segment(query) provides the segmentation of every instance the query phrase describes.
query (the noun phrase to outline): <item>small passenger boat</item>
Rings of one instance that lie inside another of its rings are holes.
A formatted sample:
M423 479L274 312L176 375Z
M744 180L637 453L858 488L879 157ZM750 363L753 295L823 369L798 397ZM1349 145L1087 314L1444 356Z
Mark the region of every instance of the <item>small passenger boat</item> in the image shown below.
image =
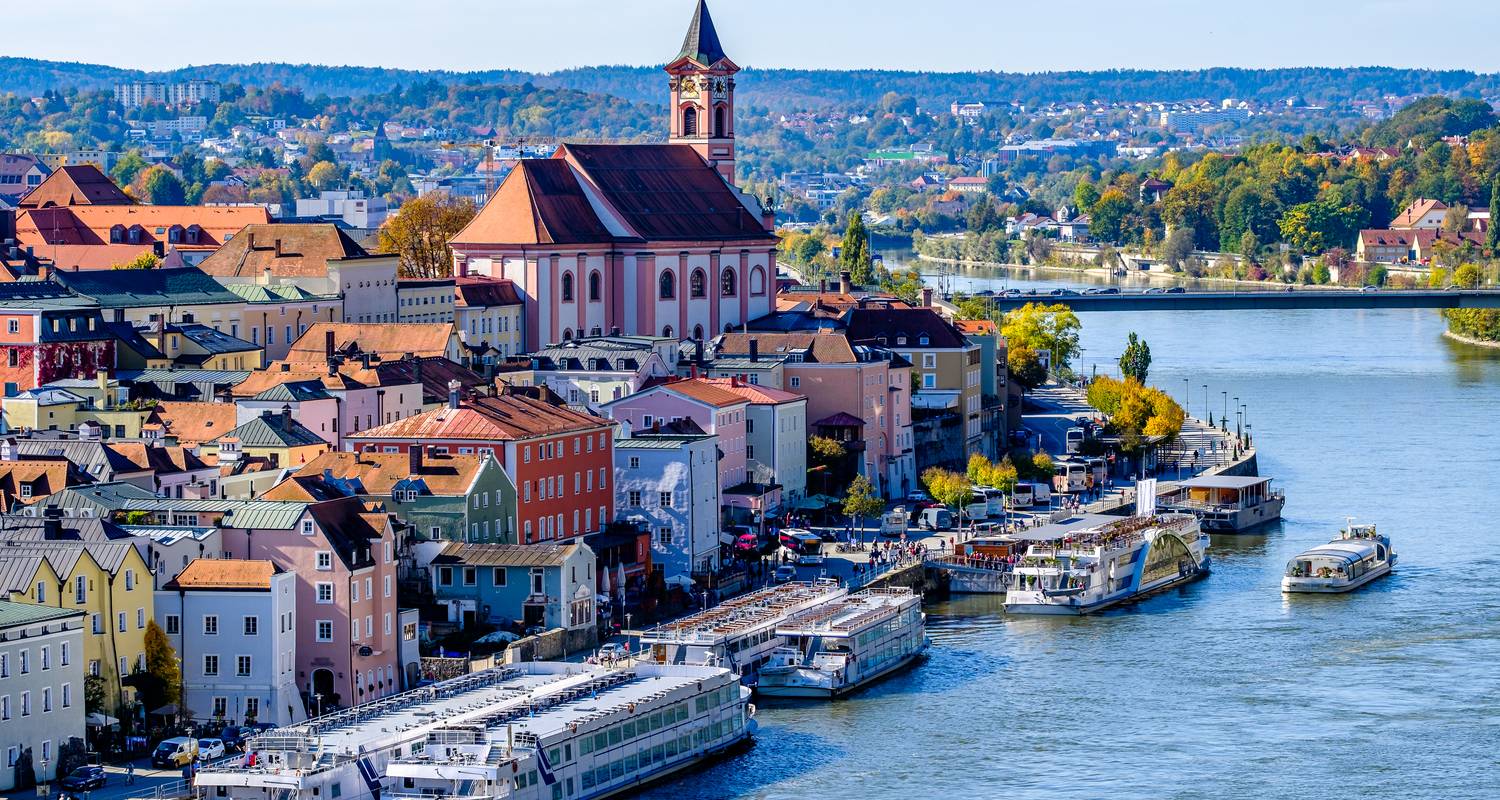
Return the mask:
M1387 537L1378 533L1375 525L1355 524L1351 521L1336 540L1301 553L1289 562L1282 583L1282 591L1289 593L1338 593L1351 591L1391 572L1397 560L1397 556Z
M787 643L773 651L770 660L760 668L759 694L770 697L834 698L851 692L878 678L893 673L920 658L928 646L920 596L903 587L868 590L794 616L777 626L776 634Z

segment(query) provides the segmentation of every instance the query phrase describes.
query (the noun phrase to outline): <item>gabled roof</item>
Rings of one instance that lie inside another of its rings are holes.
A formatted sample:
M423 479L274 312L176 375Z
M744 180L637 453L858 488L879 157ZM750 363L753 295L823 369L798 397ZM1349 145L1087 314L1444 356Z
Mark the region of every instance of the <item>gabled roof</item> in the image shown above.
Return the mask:
M327 399L331 397L324 389L320 382L311 381L280 383L254 395L251 399L258 401L279 401L289 403Z
M581 244L613 241L614 237L592 208L571 166L561 159L522 159L476 217L452 240L456 243L557 244Z
M91 478L64 458L25 458L15 461L0 461L0 513L14 513L14 506L37 502L68 487L91 483ZM21 486L29 486L29 495L23 499L21 493Z
M96 480L112 475L132 475L140 473L142 469L108 448L102 441L78 440L18 439L17 444L18 452L24 456L64 457Z
M865 421L860 418L846 412L841 411L810 424L814 427L864 427Z
M564 144L554 157L568 160L592 184L637 237L655 241L750 240L776 241L774 235L765 230L762 220L750 211L740 196L696 150L688 145L634 144L588 145Z
M307 509L347 568L356 569L374 564L373 542L379 542L389 524L389 519L385 514L369 512L361 499L351 497L308 505Z
M273 276L282 278L323 277L327 275L329 262L343 259L365 257L369 253L335 225L315 223L262 223L248 225L199 265L208 274L223 277L261 276L268 268Z
M1447 210L1448 206L1440 200L1425 198L1416 199L1394 219L1390 223L1390 228L1411 228L1420 222L1423 217L1432 212Z
M705 0L699 0L679 53L673 61L685 58L705 67L713 65L727 58L724 52L708 9Z
M671 380L643 390L636 394L643 394L650 391L665 391L677 394L717 408L725 408L745 404L749 399L727 389L728 381L719 381L703 378L685 378Z
M805 400L806 396L772 387L752 384L732 378L703 379L708 383L740 397L756 405L774 405Z
M561 567L577 548L577 544L558 545L554 544L513 545L505 544L468 544L457 542L450 542L444 546L439 555L434 558L433 563L439 565L455 565L497 567L513 566L518 567Z
M270 591L272 578L282 571L270 560L255 560L212 558L197 558L190 562L175 578L164 585L162 589L170 591L184 590L191 591Z
M53 206L104 205L131 205L135 202L96 166L92 164L64 166L56 170L26 196L17 206L22 209L41 208Z
M388 496L398 489L410 489L423 494L465 497L482 469L485 459L481 456L434 454L424 455L416 473L411 470L411 458L408 454L360 453L339 451L321 454L301 467L291 479L309 479L331 484L340 493L333 496L348 495L344 488L361 487L365 495ZM266 492L265 499L280 499L275 496L284 483Z
M78 294L94 299L102 308L131 308L244 303L238 296L227 291L214 279L195 267L184 267L141 270L64 271L55 273L54 279Z
M251 418L239 426L219 437L217 441L229 437L238 439L242 447L279 448L327 444L326 440L311 431L290 415L282 414L268 414Z
M572 432L595 431L609 426L609 422L517 393L506 393L495 397L478 397L463 401L458 409L443 407L349 435L349 440L360 441L373 439L511 441Z
M262 350L261 346L219 331L206 325L195 323L177 323L171 328L201 349L212 355L250 352Z
M932 308L860 308L856 307L849 310L844 317L850 339L857 342L877 342L881 346L918 348L959 349L970 346L962 334ZM928 344L920 344L922 335L927 337ZM899 340L905 336L904 346Z
M512 280L482 276L456 276L455 281L455 307L488 307L512 305L519 305L523 303Z
M112 442L105 445L114 453L128 460L139 468L152 470L158 475L195 471L210 468L190 449L182 446L168 447L155 447L142 442Z
M744 355L749 353L749 341L756 340L761 355L783 355L791 353L802 353L805 361L815 363L858 363L860 359L851 344L849 337L840 331L821 331L780 333L728 333L721 336L717 355Z
M163 426L167 434L175 436L180 444L190 446L215 439L234 428L236 423L236 410L234 404L214 402L180 402L166 401L158 404L152 419Z
M121 244L159 244L179 250L212 251L229 241L247 225L270 222L265 207L255 206L76 205L71 207L39 208L22 211L16 222L17 238L24 243L39 245L111 246ZM127 232L136 228L137 241L112 242L111 231L117 226ZM173 227L179 228L181 234L176 241L171 241ZM190 241L195 226L197 234L197 242Z

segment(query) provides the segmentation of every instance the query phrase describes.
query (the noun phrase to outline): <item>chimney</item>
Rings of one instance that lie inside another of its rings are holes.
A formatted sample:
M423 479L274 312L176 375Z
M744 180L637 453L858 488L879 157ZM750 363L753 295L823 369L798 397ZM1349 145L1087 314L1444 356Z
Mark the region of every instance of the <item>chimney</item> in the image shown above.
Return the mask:
M103 396L103 403L105 408L109 408L113 406L113 399L110 395L109 390L109 374L107 370L99 368L96 372L97 387Z
M335 349L335 336L334 332L331 328L330 330L325 331L325 356L330 359L333 358Z
M43 525L44 539L51 541L62 540L63 534L62 509L57 507L49 507L44 510Z
M273 281L273 270L270 266L263 268L260 283L263 285L269 286Z
M419 386L418 392L422 391L422 361L418 358L412 357L411 360L413 368L413 382Z
M752 362L758 362L758 340L751 338L748 343L749 351L749 360Z
M852 293L852 276L850 271L845 270L839 273L839 290L841 294L847 295Z
M420 474L423 464L423 445L414 443L409 445L407 451L409 458L409 472L413 475Z
M931 286L924 286L921 291L921 307L932 307L933 291Z
M704 348L702 339L698 339L694 341L694 360L695 368L701 368L704 363Z
M282 239L276 238L274 241L274 256L279 258L283 255L282 246Z
M338 371L339 363L334 359L328 359L327 363L328 377L334 377L338 375Z
M448 404L450 409L458 409L460 406L460 399L461 383L455 379L448 382Z
M288 432L291 430L292 420L292 411L289 404L284 404L281 411L282 419L281 425L284 432Z
M621 328L618 326L612 326L610 330L610 336L617 337L621 335Z

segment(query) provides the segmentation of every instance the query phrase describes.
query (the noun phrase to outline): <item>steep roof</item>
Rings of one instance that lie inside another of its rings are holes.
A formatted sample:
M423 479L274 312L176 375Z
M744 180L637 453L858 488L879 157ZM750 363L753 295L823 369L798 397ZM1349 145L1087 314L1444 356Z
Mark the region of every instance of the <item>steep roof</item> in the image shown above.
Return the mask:
M236 420L236 409L232 403L206 402L181 402L168 401L157 404L153 419L164 427L167 433L176 437L179 443L188 446L215 439L234 428Z
M39 185L24 197L17 207L24 209L41 208L52 206L108 205L130 205L135 202L94 164L65 165L53 172Z
M523 303L512 280L482 276L456 276L455 281L455 307L489 307L511 305L519 305Z
M239 297L227 291L214 279L195 267L188 267L141 270L64 271L53 274L57 281L78 294L94 299L102 308L128 308L243 303Z
M755 239L772 241L776 238L765 230L762 220L752 213L738 193L690 145L634 144L587 145L567 144L560 147L555 158L566 158L592 183L636 235L647 240L668 241L733 240Z
M350 353L354 352L378 354L385 360L398 359L407 353L420 357L444 357L454 334L453 323L343 323L319 322L314 324L293 343L285 360L308 363L326 363L326 335L333 332L335 353Z
M65 458L96 479L104 477L106 472L117 475L133 475L143 471L127 459L114 452L101 441L73 439L67 440L21 439L16 442L20 455L31 457L56 457Z
M105 445L113 452L140 468L152 470L159 475L201 470L209 467L190 449L182 446L168 447L154 447L142 442L112 442Z
M749 342L753 340L758 343L759 353L767 355L779 355L795 352L803 352L805 360L817 363L855 363L860 360L852 347L849 337L841 331L817 331L782 333L728 333L721 336L718 354L744 355L749 353Z
M803 395L771 387L752 384L735 379L727 378L704 379L704 381L758 405L775 405L807 399Z
M271 579L281 570L270 560L254 560L211 558L197 558L192 561L172 580L163 586L164 590L270 591Z
M1425 198L1420 198L1415 200L1394 219L1390 223L1390 228L1410 228L1419 223L1424 216L1431 212L1447 210L1448 206L1440 200Z
M424 455L417 471L411 469L411 457L407 454L360 453L339 451L322 454L301 467L291 478L331 479L348 486L355 480L370 495L390 495L397 487L421 490L415 485L418 481L431 495L460 496L467 494L485 461L481 456L433 454ZM265 495L265 499L273 499L278 487L272 489Z
M478 397L463 401L457 410L446 406L349 435L348 439L453 440L510 441L571 432L591 431L608 427L608 422L566 408L519 394L508 393L495 397Z
M328 443L324 439L304 426L290 415L280 414L268 414L251 418L244 423L219 437L220 441L228 436L238 439L242 447L280 448L285 447L298 447Z
M476 217L452 240L457 243L558 244L580 244L612 241L614 237L592 208L573 170L567 162L557 159L522 159Z
M687 378L673 380L657 385L654 389L669 391L715 407L722 408L744 404L749 399L727 389L727 381L716 381L704 378Z
M0 628L11 628L59 621L85 615L82 609L65 609L20 602L0 602Z
M703 66L711 66L727 57L723 50L705 0L699 0L679 53L672 61L687 58Z
M13 505L24 505L39 501L67 487L90 483L92 479L64 458L26 458L18 461L0 461L0 513L13 513ZM29 495L22 499L21 486L29 486Z
M275 277L290 278L327 276L329 261L368 256L367 251L335 225L316 223L258 223L247 226L199 265L208 274L223 277L261 276L268 268Z
M346 566L351 569L374 565L374 556L371 543L382 538L389 519L384 514L368 512L362 500L352 497L311 504L306 507Z
M969 346L962 334L932 308L862 308L856 307L849 310L844 317L850 339L859 342L878 342L882 346L904 346L916 348L963 348ZM928 344L920 344L921 336L927 336ZM906 337L905 346L898 343L901 336Z

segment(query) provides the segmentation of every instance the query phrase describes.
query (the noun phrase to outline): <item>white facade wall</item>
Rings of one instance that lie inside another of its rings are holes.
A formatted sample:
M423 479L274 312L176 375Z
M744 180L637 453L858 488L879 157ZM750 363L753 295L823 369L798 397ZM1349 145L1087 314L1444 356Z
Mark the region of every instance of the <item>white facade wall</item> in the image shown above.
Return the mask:
M59 748L70 738L85 739L84 665L82 635L85 616L31 624L16 624L0 631L0 743L0 792L14 789L15 770L11 768L17 758L29 750L38 781L46 781L61 777L57 770Z
M675 441L679 447L664 449L631 446L628 440L616 440L614 452L615 464L616 516L618 520L643 522L650 530L653 564L661 566L667 578L718 567L720 563L720 503L717 463L718 437L708 436L696 439L642 438L650 442ZM671 493L671 507L664 507L661 502L662 492ZM639 505L632 505L632 499L638 497Z

